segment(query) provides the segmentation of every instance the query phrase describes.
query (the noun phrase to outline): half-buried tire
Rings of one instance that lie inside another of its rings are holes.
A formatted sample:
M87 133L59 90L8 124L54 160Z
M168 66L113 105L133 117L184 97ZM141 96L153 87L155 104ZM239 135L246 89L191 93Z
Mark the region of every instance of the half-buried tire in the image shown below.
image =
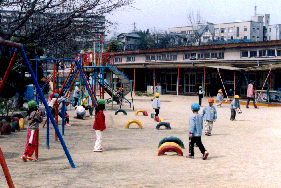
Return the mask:
M183 154L182 150L175 146L170 145L168 146L162 147L158 152L158 156L165 154L165 152L171 152L169 151L175 152L178 154L176 155L183 156Z
M167 130L168 129L171 129L170 125L165 122L160 122L162 123L157 124L156 129L158 129L158 131L161 126L165 126Z
M178 138L174 136L170 136L170 137L162 139L159 143L159 147L158 145L159 148L163 143L168 142L173 142L177 143L180 147L184 149L185 147L184 148L184 143Z
M122 109L117 109L119 110L116 110L115 114L116 116L119 112L123 112L124 115L127 115L127 112L126 111Z

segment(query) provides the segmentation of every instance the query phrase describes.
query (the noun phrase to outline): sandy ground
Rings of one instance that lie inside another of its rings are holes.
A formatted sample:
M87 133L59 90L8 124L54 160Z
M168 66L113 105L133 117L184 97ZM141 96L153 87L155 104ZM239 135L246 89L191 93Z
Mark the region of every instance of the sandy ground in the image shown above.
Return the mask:
M119 106L114 105L112 110L111 104L107 105L105 113L107 129L104 131L102 144L105 151L101 153L92 152L96 135L92 127L94 119L80 120L71 118L72 127L66 127L64 140L75 164L76 168L71 167L60 143L54 141L54 128L51 129L51 135L50 150L46 149L46 128L40 126L39 162L23 162L20 158L24 149L26 138L26 130L20 131L7 136L0 136L1 146L13 180L16 187L134 187L138 188L143 187L281 187L281 164L279 160L281 155L281 139L280 116L281 108L271 107L261 107L255 110L252 105L248 110L242 105L243 114L237 116L235 121L230 121L230 106L225 104L221 107L216 107L218 112L218 120L214 123L213 136L202 136L203 144L210 154L208 159L204 161L198 148L195 148L195 159L189 159L185 157L188 153L188 120L191 114L190 105L197 101L197 97L189 96L178 96L164 95L160 96L161 104L160 117L171 123L172 130L155 130L157 123L150 116L152 111L150 97L142 96L134 96L134 108L148 111L149 116L135 115L134 111L126 105L122 108L128 111L127 117L121 113L114 115ZM169 152L165 155L157 156L159 140L170 136L176 136L184 142L187 149L183 149L184 156L178 156L173 152ZM130 129L125 129L126 122L132 119L140 120L144 128L140 130L136 124L131 124ZM0 171L0 187L8 187L2 171ZM203 98L203 105L207 105L207 98ZM68 113L74 115L73 107Z

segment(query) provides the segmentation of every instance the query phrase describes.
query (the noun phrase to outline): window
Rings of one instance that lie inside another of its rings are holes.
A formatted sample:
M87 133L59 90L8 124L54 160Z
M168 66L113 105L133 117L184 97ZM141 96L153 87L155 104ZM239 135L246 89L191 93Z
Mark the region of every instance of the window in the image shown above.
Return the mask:
M158 55L157 56L157 61L161 61L162 60L162 56Z
M237 27L237 37L239 37L239 27Z
M244 36L245 41L247 38L247 36Z
M210 58L210 53L205 53L204 55L206 59L209 58Z
M257 51L250 51L250 57L257 57Z
M271 32L271 28L269 28L269 32Z
M269 49L271 50L267 50L267 56L275 56L275 50L273 49Z
M218 59L224 59L224 52L219 52L218 55Z
M266 55L266 50L259 50L259 57L265 57Z
M155 56L151 56L151 61L155 61Z
M122 62L122 57L116 57L115 60L115 62Z
M146 61L150 61L150 59L151 61L150 56L146 56Z
M211 58L217 58L217 53L211 53Z
M196 60L196 53L191 53L190 57L191 55L190 59L192 60Z
M258 26L257 29L258 30L259 30Z
M169 54L165 55L162 56L163 60L177 60L177 55L167 55Z
M231 33L233 32L233 27L229 27L231 28L228 28L228 32Z
M281 49L277 49L277 56L281 56Z
M134 62L135 61L135 57L133 56L128 56L127 58L127 62Z
M221 28L221 33L225 33L225 28Z
M241 57L248 57L248 51L241 51Z
M244 31L247 31L247 27L244 27Z
M203 59L204 58L204 54L203 53L199 53L198 55L198 59Z
M190 54L184 54L184 59L190 59Z

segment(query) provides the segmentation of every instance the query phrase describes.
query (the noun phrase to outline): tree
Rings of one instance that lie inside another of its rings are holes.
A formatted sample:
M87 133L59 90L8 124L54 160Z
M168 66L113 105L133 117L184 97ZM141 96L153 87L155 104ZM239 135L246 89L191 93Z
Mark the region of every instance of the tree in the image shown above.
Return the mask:
M7 24L1 24L2 29L9 24L9 28L3 29L4 34L3 38L8 40L13 36L23 39L26 43L35 42L39 45L51 50L45 51L51 55L69 53L68 49L75 50L76 46L82 35L87 39L91 39L93 34L99 31L92 31L95 24L98 24L105 14L109 13L122 7L131 5L135 0L79 0L81 1L73 0L30 0L26 1L20 0L2 0L0 3L1 8L5 10L14 10L18 11L14 14L12 19L8 20ZM86 43L89 41L81 41ZM101 27L104 27L103 22Z
M117 40L113 40L109 42L106 47L106 51L109 52L114 52L121 51L122 47L121 46Z

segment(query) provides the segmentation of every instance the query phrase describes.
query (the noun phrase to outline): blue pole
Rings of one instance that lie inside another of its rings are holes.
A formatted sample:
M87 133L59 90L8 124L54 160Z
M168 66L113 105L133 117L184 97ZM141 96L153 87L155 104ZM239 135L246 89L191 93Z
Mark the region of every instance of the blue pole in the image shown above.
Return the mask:
M38 78L38 74L37 71L38 73L37 68L37 55L36 57L36 81ZM37 88L36 90L36 101L39 106L38 93Z
M102 86L103 90L102 97L104 100L104 68L102 68ZM112 91L112 93L113 93L113 92ZM112 99L113 101L113 98Z
M46 141L46 145L48 149L50 148L49 145L49 115L47 115L47 130Z
M62 104L62 135L64 135L65 119L65 101L63 101Z
M51 121L59 139L67 157L72 168L75 168L75 165L70 155L60 132L53 116L52 115L47 103L45 99L37 81L35 77L34 73L28 60L22 45L21 50L23 59L24 58L27 68L28 68L32 78L39 93L39 95L44 104L46 111L51 120Z

